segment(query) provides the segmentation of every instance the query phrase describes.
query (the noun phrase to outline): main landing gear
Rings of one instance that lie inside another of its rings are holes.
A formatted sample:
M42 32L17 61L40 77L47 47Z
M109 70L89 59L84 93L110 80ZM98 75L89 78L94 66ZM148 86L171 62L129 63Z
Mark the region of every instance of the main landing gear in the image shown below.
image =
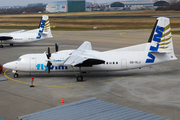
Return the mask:
M77 74L76 73L73 66L72 67L73 69L75 74L76 74L77 83L78 82L82 82L83 80L83 76L81 75L82 71L81 73L81 67L79 67L79 70L80 74L79 75Z
M83 76L81 75L79 75L76 77L77 81L78 82L84 81L83 80Z
M0 49L1 48L3 48L2 41L1 39Z

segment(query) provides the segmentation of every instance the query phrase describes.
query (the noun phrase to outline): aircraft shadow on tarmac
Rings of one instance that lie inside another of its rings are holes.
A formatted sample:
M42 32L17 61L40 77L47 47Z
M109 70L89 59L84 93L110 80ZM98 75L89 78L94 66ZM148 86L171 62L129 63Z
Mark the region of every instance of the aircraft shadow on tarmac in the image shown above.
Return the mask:
M163 71L152 70L149 68L148 70L146 67L146 70L140 70L136 69L127 71L117 71L111 72L113 71L109 72L94 72L82 73L84 77L85 78L89 78L87 79L91 80L91 78L106 78L106 79L122 77L128 77L145 76L151 76L158 75L156 76L160 75L159 76L163 75L164 76L179 74L180 70L180 69L176 70L171 70L167 71L161 70ZM27 78L31 77L44 78L54 78L59 77L72 78L72 79L76 77L75 73L71 72L52 72L49 74L44 72L40 73L31 73L31 74L23 72L19 72L19 78ZM11 71L9 71L7 72L9 77L13 77L13 74L11 74ZM18 79L17 77L16 79Z

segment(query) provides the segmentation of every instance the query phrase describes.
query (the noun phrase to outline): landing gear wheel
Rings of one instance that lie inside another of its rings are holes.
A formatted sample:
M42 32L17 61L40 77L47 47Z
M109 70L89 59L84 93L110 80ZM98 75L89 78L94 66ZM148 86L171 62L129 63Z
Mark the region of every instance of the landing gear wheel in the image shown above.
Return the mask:
M13 46L13 44L10 44L10 46Z
M83 77L84 76L81 75L77 76L77 82L83 81Z
M0 48L3 48L3 45L0 45Z
M19 75L16 73L14 74L14 78L18 78Z

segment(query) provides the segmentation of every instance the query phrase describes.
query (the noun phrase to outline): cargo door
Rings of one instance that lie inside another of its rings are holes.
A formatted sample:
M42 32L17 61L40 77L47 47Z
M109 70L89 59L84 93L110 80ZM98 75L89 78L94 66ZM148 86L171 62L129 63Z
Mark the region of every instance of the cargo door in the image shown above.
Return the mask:
M127 60L126 59L122 59L121 62L121 69L127 69Z

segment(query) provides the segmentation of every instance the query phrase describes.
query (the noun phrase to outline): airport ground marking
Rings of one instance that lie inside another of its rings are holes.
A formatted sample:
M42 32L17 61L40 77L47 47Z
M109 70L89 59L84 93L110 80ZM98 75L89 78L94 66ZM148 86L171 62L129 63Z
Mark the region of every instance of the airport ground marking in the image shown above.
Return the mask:
M33 85L40 86L50 87L59 88L66 88L75 87L79 86L92 84L96 83L105 82L117 80L122 79L133 77L138 76L148 75L153 74L167 72L176 70L180 70L180 68L177 68L173 69L159 71L151 72L141 74L128 76L115 78L111 79L103 80L92 82L78 84L69 86L61 86L47 85L39 84L35 84ZM31 84L27 82L21 82L23 81L16 80L7 76L6 73L9 69L8 69L4 72L4 76L9 79L13 81L25 84Z
M125 37L134 37L132 36L122 35L125 33L120 33L120 36Z

